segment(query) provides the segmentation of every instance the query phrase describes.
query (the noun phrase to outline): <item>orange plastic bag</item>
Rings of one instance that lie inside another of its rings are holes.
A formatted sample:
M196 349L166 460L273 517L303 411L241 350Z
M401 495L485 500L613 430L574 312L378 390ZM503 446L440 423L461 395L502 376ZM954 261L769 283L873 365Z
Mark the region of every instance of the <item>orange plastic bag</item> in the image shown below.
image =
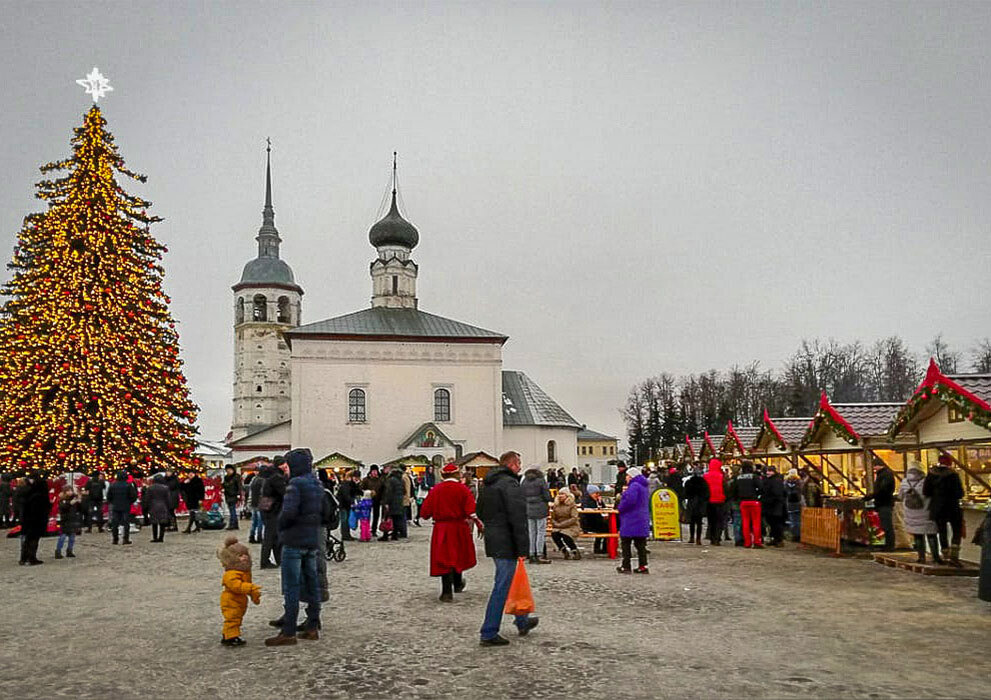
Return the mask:
M535 612L535 604L523 558L520 557L507 597L504 612L511 615L525 615Z

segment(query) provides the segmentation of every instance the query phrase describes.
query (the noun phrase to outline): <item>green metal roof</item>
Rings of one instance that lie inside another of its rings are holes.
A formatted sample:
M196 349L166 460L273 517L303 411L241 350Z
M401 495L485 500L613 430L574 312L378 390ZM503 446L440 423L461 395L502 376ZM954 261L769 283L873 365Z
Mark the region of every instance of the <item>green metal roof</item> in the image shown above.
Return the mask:
M494 342L503 343L509 338L499 333L421 311L417 309L374 307L365 310L301 326L286 333L286 338L329 337L353 337L374 336L383 338L442 339L477 340L481 342Z

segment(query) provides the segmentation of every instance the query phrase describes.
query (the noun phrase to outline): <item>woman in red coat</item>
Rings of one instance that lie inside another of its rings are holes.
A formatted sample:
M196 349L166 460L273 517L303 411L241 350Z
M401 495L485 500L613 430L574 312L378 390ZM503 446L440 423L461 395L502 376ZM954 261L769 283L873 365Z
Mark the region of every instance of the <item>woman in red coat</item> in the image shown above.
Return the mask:
M433 519L434 524L431 541L430 564L430 575L440 577L442 584L441 602L454 602L453 593L464 591L465 585L462 573L476 565L475 545L472 538L471 523L475 524L481 532L483 526L475 514L476 504L471 491L460 481L458 468L452 463L442 468L443 481L431 490L421 505L420 518Z

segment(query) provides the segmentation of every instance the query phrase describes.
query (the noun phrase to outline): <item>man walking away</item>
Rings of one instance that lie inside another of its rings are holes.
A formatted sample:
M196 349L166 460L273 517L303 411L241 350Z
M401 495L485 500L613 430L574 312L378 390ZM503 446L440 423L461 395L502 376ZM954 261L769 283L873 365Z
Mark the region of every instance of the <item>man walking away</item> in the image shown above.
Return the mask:
M184 532L188 534L194 531L199 532L201 528L199 522L199 511L201 503L205 495L205 486L201 477L194 472L182 485L181 491L183 500L186 505L188 518L187 528Z
M225 501L228 508L229 514L228 530L234 530L239 529L237 505L243 494L243 485L233 466L228 465L226 468L226 474L222 483L222 488Z
M273 466L263 468L262 474L264 481L259 507L263 509L263 539L260 556L260 569L274 568L281 564L281 546L278 530L278 519L282 506L287 484L283 469L286 460L284 456L280 455L273 458ZM274 563L270 560L274 555Z
M770 546L783 547L785 513L785 493L783 479L774 466L766 466L766 476L762 491L762 509L769 526Z
M948 552L947 562L953 567L960 567L959 553L962 536L963 513L959 503L964 494L963 488L959 476L952 468L953 460L949 455L941 454L937 465L931 469L923 484L923 494L930 499L929 506L931 516L936 525L941 550ZM948 525L952 533L952 540L948 541L947 532Z
M105 492L107 484L101 472L95 472L85 486L85 489L88 496L88 507L87 532L92 532L92 524L94 517L99 531L103 533L104 525L103 508L105 500Z
M499 632L507 596L516 568L518 558L527 556L529 549L529 534L526 513L526 504L519 484L520 456L514 452L506 452L500 458L500 465L487 473L479 496L476 513L484 525L485 554L495 561L495 577L480 634L480 646L501 646L509 643ZM515 621L520 636L525 636L540 622L536 616L517 615Z
M265 640L266 647L296 644L299 606L301 599L307 603L305 623L298 636L306 641L319 639L320 613L320 588L318 579L317 562L324 498L324 490L312 470L312 456L308 448L290 450L286 458L289 466L290 478L277 523L280 540L283 544L281 571L284 606L283 624L281 633Z
M127 473L124 469L117 472L116 480L107 488L107 499L110 510L110 527L112 535L112 543L116 546L119 542L119 530L123 526L123 545L130 545L130 513L132 504L136 501L138 496L136 487L127 481Z
M869 497L874 499L874 507L880 519L885 541L884 551L895 551L895 535L893 515L895 484L894 472L881 460L876 457L873 464L874 472L874 484L873 493Z

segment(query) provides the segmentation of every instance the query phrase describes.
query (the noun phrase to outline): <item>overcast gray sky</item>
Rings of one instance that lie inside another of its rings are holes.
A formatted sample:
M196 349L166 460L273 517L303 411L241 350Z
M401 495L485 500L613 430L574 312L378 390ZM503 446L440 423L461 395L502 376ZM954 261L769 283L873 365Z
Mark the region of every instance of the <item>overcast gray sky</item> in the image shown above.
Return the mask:
M400 152L400 181L409 219L419 228L420 308L508 334L504 367L524 370L581 421L600 431L623 435L619 410L632 383L657 371L690 372L757 360L775 369L804 336L870 340L897 332L918 351L937 330L961 350L988 333L991 196L991 43L991 4L886 3L355 3L2 3L0 9L0 62L4 67L0 256L8 260L22 216L41 207L33 197L38 165L69 154L68 138L91 102L75 82L96 64L116 88L101 104L128 165L150 177L138 190L166 220L153 231L169 248L166 279L205 438L221 438L229 427L232 372L232 292L243 265L255 252L263 195L264 138L273 137L274 200L283 253L304 289L304 320L310 322L367 307L370 295L368 227L377 219L394 149Z

